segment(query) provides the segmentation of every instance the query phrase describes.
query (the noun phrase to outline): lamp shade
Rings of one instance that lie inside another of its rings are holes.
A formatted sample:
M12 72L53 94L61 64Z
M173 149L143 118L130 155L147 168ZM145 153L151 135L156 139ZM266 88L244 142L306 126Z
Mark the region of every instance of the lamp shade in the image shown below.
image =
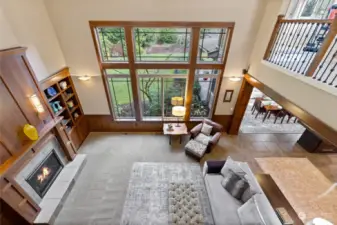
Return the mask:
M186 109L184 106L174 106L172 109L172 115L174 116L181 117L185 115Z
M175 106L183 105L183 97L172 97L171 100L171 104Z

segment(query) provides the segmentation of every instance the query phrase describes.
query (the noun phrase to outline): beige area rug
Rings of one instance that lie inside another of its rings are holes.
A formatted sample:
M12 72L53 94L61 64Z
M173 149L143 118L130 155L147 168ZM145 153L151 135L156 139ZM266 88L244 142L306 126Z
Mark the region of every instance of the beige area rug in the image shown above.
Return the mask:
M299 216L301 220L305 223L316 217L322 217L336 224L337 224L337 192L336 188L332 188L334 184L329 180L306 158L287 158L256 158L256 160L264 172L271 175L274 180L287 199Z

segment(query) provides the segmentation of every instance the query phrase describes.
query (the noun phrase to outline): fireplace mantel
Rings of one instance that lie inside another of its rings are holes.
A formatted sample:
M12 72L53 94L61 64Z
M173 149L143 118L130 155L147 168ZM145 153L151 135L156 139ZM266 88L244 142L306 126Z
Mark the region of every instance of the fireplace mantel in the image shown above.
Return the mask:
M15 155L10 158L0 166L0 178L4 174L19 162L22 162L23 159L26 158L30 150L36 146L55 126L61 122L62 118L63 117L59 117L57 118L52 120L45 125L39 133L39 137L38 140L34 141L28 141L28 140L23 144L21 149L18 154Z

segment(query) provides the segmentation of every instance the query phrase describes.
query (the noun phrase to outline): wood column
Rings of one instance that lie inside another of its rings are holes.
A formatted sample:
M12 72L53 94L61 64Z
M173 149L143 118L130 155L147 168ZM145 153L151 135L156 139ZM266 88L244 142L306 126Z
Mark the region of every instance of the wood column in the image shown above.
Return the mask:
M271 37L266 50L263 58L264 60L268 59L271 53L271 51L275 43L277 36L279 28L280 28L281 22L284 18L284 15L279 15L277 18L277 20L274 26L273 33L272 31Z
M243 80L238 97L237 103L236 103L233 115L233 118L230 127L227 134L236 135L239 133L239 129L246 110L253 88L253 86L249 83L248 83L246 79L243 79Z
M337 16L332 22L330 26L330 29L325 38L319 50L315 56L306 73L305 76L312 77L316 70L319 65L323 59L330 46L334 39L337 34Z
M201 28L193 27L192 30L192 37L190 61L190 66L188 78L187 88L185 100L186 113L185 116L185 121L189 121L190 119L191 107L193 96L193 89L195 77L195 73L197 60L199 39L200 29Z

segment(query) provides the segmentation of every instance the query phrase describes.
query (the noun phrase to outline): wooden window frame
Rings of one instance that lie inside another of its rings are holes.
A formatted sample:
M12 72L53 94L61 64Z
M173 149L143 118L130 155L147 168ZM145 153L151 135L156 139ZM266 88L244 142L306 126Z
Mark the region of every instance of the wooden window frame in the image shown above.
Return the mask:
M222 75L225 70L235 25L235 22L169 22L121 21L89 21L89 25L95 49L97 59L100 69L108 103L111 115L114 115L110 92L108 86L107 75L105 71L107 69L130 69L130 75L135 114L135 121L148 121L142 119L140 101L138 82L137 69L189 69L185 94L185 102L186 112L184 120L186 121L190 121L191 108L193 91L193 87L196 69L216 69L220 70L216 83L215 91L216 91L213 105L210 113L213 118L219 96L219 92L223 77ZM188 62L158 62L136 62L135 59L132 29L139 27L150 27L157 28L168 27L177 28L181 27L186 28L191 28L191 44ZM99 43L95 29L98 27L123 27L125 32L125 37L128 56L128 62L102 62L99 47ZM228 31L228 35L226 36L224 57L222 63L206 63L208 62L197 63L200 28L226 28Z

